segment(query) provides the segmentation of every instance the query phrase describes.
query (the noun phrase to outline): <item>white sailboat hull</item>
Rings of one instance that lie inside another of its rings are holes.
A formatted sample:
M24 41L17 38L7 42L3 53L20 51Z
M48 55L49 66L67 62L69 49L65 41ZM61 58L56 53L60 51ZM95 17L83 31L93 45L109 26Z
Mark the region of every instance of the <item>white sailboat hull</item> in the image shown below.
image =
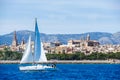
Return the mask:
M55 68L51 66L41 65L34 65L30 66L20 66L19 69L23 71L32 71L45 70L55 70Z

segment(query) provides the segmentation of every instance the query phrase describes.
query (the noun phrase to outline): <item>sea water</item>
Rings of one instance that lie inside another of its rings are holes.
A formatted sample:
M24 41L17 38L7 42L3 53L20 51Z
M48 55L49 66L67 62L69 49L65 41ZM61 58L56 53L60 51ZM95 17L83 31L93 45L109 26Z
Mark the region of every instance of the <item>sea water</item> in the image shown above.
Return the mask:
M20 71L19 68L19 64L0 64L0 80L120 80L120 64L56 64L56 68L57 67L55 71Z

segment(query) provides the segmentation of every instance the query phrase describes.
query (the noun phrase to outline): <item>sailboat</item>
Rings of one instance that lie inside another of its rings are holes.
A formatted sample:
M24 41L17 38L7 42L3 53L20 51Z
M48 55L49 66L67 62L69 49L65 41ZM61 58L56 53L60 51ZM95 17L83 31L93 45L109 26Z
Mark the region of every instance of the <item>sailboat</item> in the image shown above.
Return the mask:
M31 40L31 36L29 36L29 37L26 49L24 53L20 62L21 66L18 68L21 70L55 70L55 66L54 65L50 66L49 64L49 66L44 64L37 64L40 62L47 62L47 60L43 46L43 45L40 39L40 35L37 23L37 18L35 21L35 33L34 48L34 53L32 53ZM26 65L26 63L33 63L30 65Z

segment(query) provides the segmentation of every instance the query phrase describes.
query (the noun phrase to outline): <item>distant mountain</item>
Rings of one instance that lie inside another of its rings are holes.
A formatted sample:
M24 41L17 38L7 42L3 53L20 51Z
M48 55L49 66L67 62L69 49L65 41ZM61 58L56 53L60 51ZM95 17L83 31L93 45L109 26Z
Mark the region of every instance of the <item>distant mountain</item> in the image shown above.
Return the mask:
M120 44L120 32L114 33L114 34L103 32L87 32L89 33L79 34L47 34L41 33L41 40L44 42L50 42L59 41L64 44L66 44L68 40L73 39L73 40L76 39L82 39L80 38L85 39L87 35L88 34L89 34L91 39L94 40L96 40L100 42L100 44ZM30 34L32 36L32 40L34 40L34 32L32 31L24 30L20 30L22 31L18 31L16 32L17 36L18 43L20 44L23 38L25 41L26 43ZM5 44L10 45L12 43L14 32L11 32L11 33L0 36L0 45Z

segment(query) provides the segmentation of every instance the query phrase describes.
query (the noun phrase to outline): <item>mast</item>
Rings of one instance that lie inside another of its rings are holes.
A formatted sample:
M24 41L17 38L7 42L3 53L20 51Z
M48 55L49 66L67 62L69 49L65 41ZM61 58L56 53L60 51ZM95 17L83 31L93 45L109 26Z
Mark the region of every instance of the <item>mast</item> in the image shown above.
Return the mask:
M34 65L35 63L34 56L34 52L32 52L32 60L33 60L32 64Z

